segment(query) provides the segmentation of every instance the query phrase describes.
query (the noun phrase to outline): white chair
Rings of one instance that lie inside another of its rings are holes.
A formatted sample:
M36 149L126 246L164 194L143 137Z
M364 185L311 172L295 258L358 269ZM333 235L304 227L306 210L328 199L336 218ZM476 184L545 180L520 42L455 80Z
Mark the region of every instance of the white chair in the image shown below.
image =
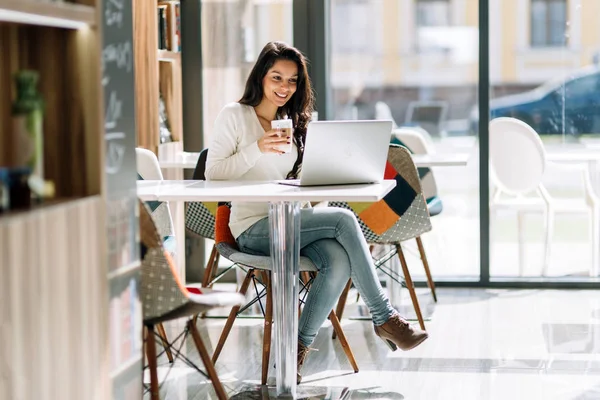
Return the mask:
M543 212L545 219L545 250L542 271L542 276L546 276L550 259L550 248L554 226L554 217L556 213L586 213L590 215L590 226L592 245L592 266L589 274L593 277L598 276L600 236L600 201L592 186L588 166L575 166L560 165L561 168L580 172L583 183L584 198L558 198L550 195L542 181L547 164L544 146L537 132L527 124L515 118L503 117L494 119L490 123L489 135L490 161L490 173L492 182L495 187L491 197L490 206L491 214L500 209L517 210L519 243L519 274L523 274L524 264L523 233L525 212Z
M394 119L390 108L388 104L382 101L378 101L375 105L375 119L378 120L391 120L393 123L393 128L396 128L398 126Z
M176 252L176 244L174 232L174 226L172 217L168 202L148 202L152 212L152 217L156 224L159 232L163 239L163 245L174 257ZM136 160L137 172L141 180L163 180L163 176L156 156L152 151L142 148L136 148Z

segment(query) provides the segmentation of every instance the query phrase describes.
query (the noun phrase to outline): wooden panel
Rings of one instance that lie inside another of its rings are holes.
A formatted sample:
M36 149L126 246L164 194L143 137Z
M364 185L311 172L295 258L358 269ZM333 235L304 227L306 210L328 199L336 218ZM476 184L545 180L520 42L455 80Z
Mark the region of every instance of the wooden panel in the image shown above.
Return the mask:
M73 60L67 73L72 77L69 81L70 105L76 105L71 114L69 131L77 133L77 141L75 149L73 168L83 168L85 172L80 174L82 180L77 191L89 196L101 193L104 174L104 144L103 107L102 94L100 60L100 42L98 30L77 30L69 35L69 59ZM85 155L84 159L80 158Z
M157 28L158 24L157 9L152 5L156 3L145 0L133 0L134 45L136 98L136 125L138 146L146 148L156 152L159 141L159 124L158 120L159 110L158 65L157 58L158 41Z
M0 62L0 95L0 166L13 166L15 162L14 157L14 146L13 137L8 133L12 131L12 125L10 116L12 103L14 96L13 80L12 76L18 69L18 57L17 26L13 24L6 24L0 23L0 54L2 54L2 62Z
M108 374L107 281L103 198L96 196L6 217L0 220L0 286L2 293L0 312L2 335L0 365L0 397L9 399L59 398L64 399L105 399L110 397L110 380Z

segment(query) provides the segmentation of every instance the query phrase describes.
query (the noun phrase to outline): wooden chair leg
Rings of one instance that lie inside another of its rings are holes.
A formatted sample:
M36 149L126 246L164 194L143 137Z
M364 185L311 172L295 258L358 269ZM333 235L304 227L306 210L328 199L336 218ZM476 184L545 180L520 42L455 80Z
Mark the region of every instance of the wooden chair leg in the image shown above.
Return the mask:
M213 280L215 276L218 269L218 266L220 258L220 254L217 252L215 257L214 260L210 278L208 287L211 288L213 287Z
M220 260L220 255L217 250L216 245L213 245L213 248L207 264L205 270L203 277L201 286L207 288L212 288L213 286L212 281L218 268L219 258ZM194 324L196 325L198 317L204 318L206 316L206 312L202 312L204 313L194 315L193 318Z
M162 323L158 323L156 326L158 335L160 336L162 344L165 350L168 359L170 363L173 363L174 358L169 344L166 332Z
M304 284L305 285L306 285L310 282L311 278L311 276L309 272L307 271L303 271L301 272L300 273L300 278ZM302 311L302 305L300 301L298 303L298 320L300 319ZM310 288L306 288L307 291Z
M338 319L341 320L345 307L347 300L348 294L352 284L352 280L350 279L349 279L338 301L337 307L336 308L335 313ZM332 339L336 339L336 331L335 328L332 334Z
M408 288L411 298L421 329L425 330L425 325L416 294L413 282L408 269L407 263L401 247L398 243L396 246L397 251L401 264L407 288Z
M235 320L237 316L237 313L242 306L234 306L231 310L219 340L212 357L212 364L216 363L221 351L228 336ZM239 292L240 294L245 295L251 280L255 272L255 269L250 269L247 274L243 282Z
M269 364L270 358L271 338L273 318L272 301L272 293L271 280L268 272L264 271L262 272L266 287L266 301L264 325L263 342L262 365L261 385L266 385L268 376Z
M159 387L157 369L157 360L156 345L154 333L154 325L147 325L147 338L146 349L149 369L150 371L150 386L151 400L160 400L159 391Z
M434 302L437 302L437 298L436 294L435 285L431 275L426 255L424 247L422 241L421 237L417 237L416 240L418 247L420 255L425 271L427 279L428 285L430 289Z
M202 287L208 287L212 278L213 273L214 261L218 254L216 246L214 244L207 264L206 265L202 282Z
M336 333L339 338L340 343L355 373L359 372L358 366L352 351L346 338L342 328L339 320L335 312L334 313L333 309L329 315L329 318L331 322L333 327L334 333Z
M212 382L214 388L216 393L219 400L227 400L227 396L223 387L219 379L214 366L206 349L199 333L195 325L194 325L190 319L187 324L188 328L192 335L193 340L206 369L209 377Z

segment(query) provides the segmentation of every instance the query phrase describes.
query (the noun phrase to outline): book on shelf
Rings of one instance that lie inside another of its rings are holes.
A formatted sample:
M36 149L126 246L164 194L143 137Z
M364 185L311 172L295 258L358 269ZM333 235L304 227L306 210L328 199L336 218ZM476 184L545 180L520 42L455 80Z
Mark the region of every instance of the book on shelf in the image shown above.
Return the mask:
M177 2L158 2L158 24L159 50L168 50L174 52L179 52L181 48L180 31L180 4Z
M181 40L180 19L180 5L181 4L178 3L174 4L175 20L175 35L174 40L175 46L174 51L181 51Z
M167 5L158 5L158 43L159 49L164 50L168 50L168 41L167 18Z

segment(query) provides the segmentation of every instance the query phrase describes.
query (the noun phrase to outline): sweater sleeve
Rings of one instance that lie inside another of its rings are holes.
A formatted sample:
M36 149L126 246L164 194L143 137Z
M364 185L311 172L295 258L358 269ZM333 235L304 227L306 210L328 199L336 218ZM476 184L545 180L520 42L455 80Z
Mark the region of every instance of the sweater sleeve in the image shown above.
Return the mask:
M231 108L227 107L221 111L216 120L213 133L213 137L208 151L205 175L208 180L233 180L241 177L254 166L262 154L258 146L257 140L240 149L240 145L245 126L245 121L242 115Z

